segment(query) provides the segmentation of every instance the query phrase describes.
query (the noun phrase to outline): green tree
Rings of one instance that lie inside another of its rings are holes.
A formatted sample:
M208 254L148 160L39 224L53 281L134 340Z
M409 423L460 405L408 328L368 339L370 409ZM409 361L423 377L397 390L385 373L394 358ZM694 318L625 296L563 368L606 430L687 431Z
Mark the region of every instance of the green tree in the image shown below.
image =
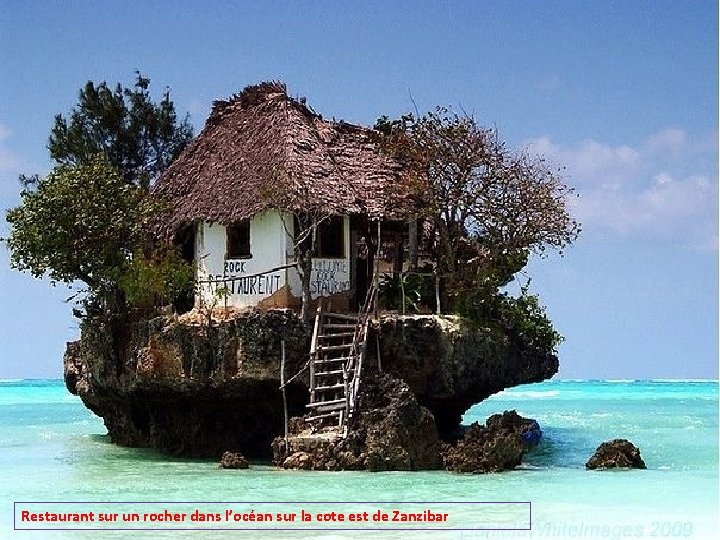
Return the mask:
M192 268L181 261L172 248L154 246L149 223L161 208L161 202L148 196L146 189L128 183L104 156L98 154L86 164L73 166L58 165L50 174L21 191L21 205L7 212L6 218L11 227L8 242L11 266L22 271L27 271L36 277L48 277L54 282L73 283L79 281L85 284L91 300L101 300L114 310L125 310L126 305L148 307L150 299L169 297L188 285L192 275Z
M138 253L126 264L118 282L128 304L137 308L144 312L150 311L154 306L170 304L187 291L192 289L194 278L194 269L181 258L178 250L167 247L155 249L149 257L142 253Z
M118 84L113 91L105 82L96 84L89 80L80 91L78 102L67 118L60 114L55 117L48 144L50 155L57 164L70 166L89 164L99 152L122 174L126 182L147 188L155 181L192 138L193 131L187 114L183 120L178 120L174 104L167 89L158 103L153 102L149 92L150 80L137 72L133 88L125 88Z
M499 290L526 266L530 253L544 254L549 248L561 252L575 241L580 231L580 224L569 214L568 201L575 191L566 184L561 171L550 168L543 159L509 151L494 130L480 127L471 115L454 113L450 108L439 107L421 117L407 114L398 119L380 118L375 127L380 135L381 145L404 165L407 180L395 188L414 201L417 216L425 222L429 250L434 253L436 266L443 278L442 302L444 307L490 324L497 323L521 336L527 342L550 352L561 340L535 297L524 287L520 298L513 298Z
M398 189L408 190L415 199L418 215L431 225L436 263L443 275L462 281L462 286L467 288L466 280L491 279L494 286L503 285L525 266L530 252L542 253L550 247L561 251L576 239L580 229L579 223L568 213L567 202L573 191L565 182L560 172L550 169L542 159L532 159L526 155L511 153L493 130L480 127L472 116L457 114L446 108L440 107L416 119L411 113L393 121L385 117L378 120L376 128L382 135L383 146L391 152L405 165L408 181Z
M48 149L56 165L47 177L21 175L21 205L6 212L11 235L5 240L10 250L12 267L56 282L71 283L82 282L85 286L84 307L103 306L123 320L128 307L149 308L151 304L170 300L181 289L189 286L192 278L192 268L182 261L172 246L159 244L151 231L150 223L164 207L163 203L150 195L149 187L192 138L192 130L187 117L179 121L167 89L158 103L153 102L149 93L149 80L138 74L133 88L123 88L119 83L113 92L105 82L97 84L89 81L80 91L78 102L67 118L57 114L50 136Z
M12 229L7 240L11 255L11 265L36 277L48 277L54 282L70 283L80 280L93 290L103 289L118 279L118 272L124 262L140 243L142 227L150 218L151 207L143 189L127 183L120 173L100 154L85 164L75 166L59 165L47 176L21 192L21 205L7 212L6 218Z

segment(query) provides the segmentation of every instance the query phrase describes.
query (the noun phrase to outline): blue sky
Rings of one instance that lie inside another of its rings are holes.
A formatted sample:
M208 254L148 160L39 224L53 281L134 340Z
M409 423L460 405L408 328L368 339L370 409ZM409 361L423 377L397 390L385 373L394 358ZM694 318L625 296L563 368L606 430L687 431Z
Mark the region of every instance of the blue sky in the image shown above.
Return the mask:
M0 20L0 209L18 204L17 173L46 173L51 165L46 146L53 115L70 110L85 80L131 83L135 69L150 77L156 92L169 85L179 111L188 111L199 131L213 102L263 79L281 79L323 115L370 125L380 114L398 115L412 108L411 96L422 111L441 103L465 108L483 124L495 126L511 146L543 154L552 162L566 166L569 179L581 195L573 210L584 225L584 234L565 256L533 261L527 271L557 327L567 338L560 351L561 378L718 378L718 10L716 2L625 2L329 2L6 2ZM0 248L0 377L59 377L64 342L78 336L77 324L64 301L69 292L8 269L6 248Z

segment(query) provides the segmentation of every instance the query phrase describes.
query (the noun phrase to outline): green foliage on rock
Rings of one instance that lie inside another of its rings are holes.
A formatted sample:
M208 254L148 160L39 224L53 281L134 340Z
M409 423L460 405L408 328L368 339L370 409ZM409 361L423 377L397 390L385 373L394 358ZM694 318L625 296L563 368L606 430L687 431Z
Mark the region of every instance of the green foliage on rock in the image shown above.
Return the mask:
M87 164L75 166L59 165L47 176L21 192L21 205L7 212L6 218L12 229L7 241L11 254L11 265L36 277L48 276L52 281L70 283L79 279L92 289L101 289L117 279L118 273L133 250L141 243L142 229L152 215L152 206L147 199L145 190L128 183L104 157L97 155Z
M540 304L537 296L524 292L516 298L506 294L500 295L500 319L521 339L543 351L551 351L556 352L558 345L564 341L564 337L556 331L552 322L547 316L545 307Z
M384 277L380 283L379 292L379 298L381 305L384 309L403 311L403 296L404 298L404 313L429 313L434 312L435 300L435 280L433 275L403 274Z
M475 324L502 329L526 344L548 353L557 351L557 346L564 340L563 336L556 331L544 308L540 303L537 296L528 293L525 286L517 298L506 293L483 291L471 291L456 302L455 310Z
M161 207L161 202L148 196L147 189L127 183L120 173L101 155L96 155L89 163L75 166L59 165L46 177L23 189L19 206L8 211L6 217L10 227L10 234L6 241L10 251L10 266L38 277L48 277L54 282L72 283L80 280L87 286L87 291L94 300L110 301L116 310L139 305L145 307L150 298L168 297L189 284L187 275L192 276L192 269L172 250L164 250L146 259L144 252L153 253L153 239L148 226Z
M193 287L194 277L193 267L182 259L176 249L167 249L154 252L151 257L147 257L141 253L134 257L127 264L118 282L128 304L144 311L150 310L155 306L169 304Z

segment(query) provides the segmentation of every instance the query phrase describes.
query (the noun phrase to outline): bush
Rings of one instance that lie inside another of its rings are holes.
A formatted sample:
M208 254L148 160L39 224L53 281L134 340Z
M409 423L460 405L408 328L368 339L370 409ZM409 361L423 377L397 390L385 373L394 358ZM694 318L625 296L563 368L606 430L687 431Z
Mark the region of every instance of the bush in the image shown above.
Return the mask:
M548 353L555 352L558 345L564 340L563 336L556 331L551 321L547 316L544 307L540 304L537 296L528 293L526 288L523 288L519 297L514 297L506 293L475 291L467 295L457 303L456 309L458 313L470 319L475 322L491 326L499 325L528 344Z
M126 301L129 306L143 310L150 310L156 306L170 304L193 287L194 275L193 267L182 259L175 249L155 252L152 258L147 258L141 254L133 257L120 277L118 283L125 296Z
M385 309L403 311L403 288L405 299L405 313L423 313L432 312L435 305L434 286L434 277L430 275L407 274L399 275L385 276L380 283L379 292L380 303Z

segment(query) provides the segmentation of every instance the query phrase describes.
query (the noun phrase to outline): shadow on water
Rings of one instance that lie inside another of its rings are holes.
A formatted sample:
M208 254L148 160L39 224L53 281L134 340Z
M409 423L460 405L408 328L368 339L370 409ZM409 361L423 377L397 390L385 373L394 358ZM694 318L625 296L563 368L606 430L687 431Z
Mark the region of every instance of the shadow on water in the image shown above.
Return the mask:
M110 438L108 434L91 434L86 438L90 439L90 441L98 443L102 443L113 444L110 439Z
M215 457L193 457L179 456L162 452L156 449L140 447L123 447L112 442L108 434L92 434L85 437L85 440L98 445L104 451L96 457L100 460L121 458L139 462L156 462L182 464L198 464L203 465L214 464L219 465L220 456ZM271 462L267 460L247 460L251 466L268 467L272 466Z
M589 436L578 429L553 427L544 429L542 439L538 446L528 451L523 458L523 463L533 467L548 468L584 468L585 464L595 449Z

